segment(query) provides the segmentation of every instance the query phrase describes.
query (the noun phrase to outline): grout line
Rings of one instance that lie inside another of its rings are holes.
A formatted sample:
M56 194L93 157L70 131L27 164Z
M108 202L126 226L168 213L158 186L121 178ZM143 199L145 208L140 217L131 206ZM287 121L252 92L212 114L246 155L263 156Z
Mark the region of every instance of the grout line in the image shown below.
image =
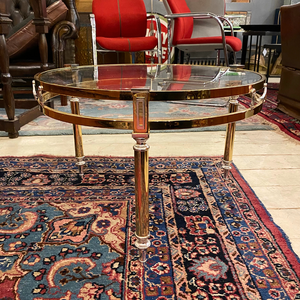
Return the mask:
M300 207L295 207L297 208L268 208L268 210L300 210Z

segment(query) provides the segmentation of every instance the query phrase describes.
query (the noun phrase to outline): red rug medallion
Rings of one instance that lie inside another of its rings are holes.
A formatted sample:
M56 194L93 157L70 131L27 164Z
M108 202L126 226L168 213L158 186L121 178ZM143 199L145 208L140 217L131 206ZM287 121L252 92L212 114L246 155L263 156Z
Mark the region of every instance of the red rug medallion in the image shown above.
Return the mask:
M74 158L40 157L0 158L0 184L1 194L0 217L0 299L16 299L37 300L46 299L123 300L210 299L218 300L259 299L300 299L299 283L300 267L299 260L293 252L284 234L274 223L251 189L237 171L234 167L228 181L224 182L220 165L220 157L150 158L150 221L151 245L148 250L148 258L145 264L139 263L137 249L133 246L135 240L134 173L133 158L88 157L84 178L78 176Z

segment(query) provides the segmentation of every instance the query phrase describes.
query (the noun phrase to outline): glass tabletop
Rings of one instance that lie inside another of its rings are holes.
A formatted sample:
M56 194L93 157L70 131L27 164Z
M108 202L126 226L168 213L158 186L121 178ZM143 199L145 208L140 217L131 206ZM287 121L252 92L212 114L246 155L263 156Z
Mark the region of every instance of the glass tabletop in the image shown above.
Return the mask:
M134 109L134 101L143 94L148 96L147 107L144 112L144 116L149 115L149 121L151 130L179 129L205 127L230 123L248 118L258 113L262 109L263 100L260 96L256 97L250 107L239 106L238 111L232 112L228 111L230 99L236 99L231 97L249 93L253 94L264 87L265 77L258 73L247 70L218 66L179 65L139 64L121 65L76 66L50 70L38 74L35 78L40 84L38 101L45 115L55 119L69 123L94 127L114 129L133 129ZM72 96L68 98L68 106L61 106L56 102L52 108L46 102L58 95Z
M182 100L205 99L238 95L248 93L253 87L257 90L262 88L265 80L264 76L258 73L246 70L227 67L211 66L189 65L129 64L131 65L121 64L123 65L76 66L50 70L38 74L35 78L43 86L43 90L63 95L82 97L88 97L92 99L132 100L132 90L141 89L148 89L150 93L150 101L173 100Z

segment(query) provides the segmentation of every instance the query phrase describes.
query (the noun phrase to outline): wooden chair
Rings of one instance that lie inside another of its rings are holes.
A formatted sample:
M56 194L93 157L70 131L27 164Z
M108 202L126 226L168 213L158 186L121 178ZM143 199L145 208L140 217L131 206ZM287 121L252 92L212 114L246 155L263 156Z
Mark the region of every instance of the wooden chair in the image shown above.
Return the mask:
M279 88L278 99L279 103L278 108L282 111L299 120L300 120L300 58L299 54L300 44L300 21L299 17L300 11L300 2L292 5L285 5L281 7L281 43L282 65L281 76Z
M0 99L0 105L5 108L7 119L0 120L0 130L8 132L9 138L16 138L21 127L34 119L41 114L36 102L31 96L32 92L31 81L36 73L49 69L58 67L62 67L64 63L75 63L75 51L64 52L65 46L68 41L74 40L77 36L77 31L79 27L79 21L77 12L75 7L74 0L1 0L0 5L0 79L2 99ZM16 117L15 113L15 108L24 108L25 112Z

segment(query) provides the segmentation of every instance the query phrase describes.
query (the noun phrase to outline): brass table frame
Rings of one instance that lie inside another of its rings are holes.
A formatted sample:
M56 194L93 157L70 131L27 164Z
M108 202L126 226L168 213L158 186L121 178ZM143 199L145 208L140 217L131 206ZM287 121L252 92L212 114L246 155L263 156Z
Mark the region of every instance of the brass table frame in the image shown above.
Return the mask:
M36 92L35 82L33 82L33 92L37 101L38 101L44 114L54 119L73 124L75 148L79 173L83 175L84 160L81 125L104 128L127 129L132 129L132 137L136 143L133 147L134 151L135 173L135 197L136 219L136 235L137 239L135 243L140 252L140 261L146 261L146 249L150 246L149 221L149 183L148 172L149 148L147 141L149 137L150 129L154 130L163 129L176 129L193 128L227 124L225 145L223 161L224 176L225 180L231 167L235 129L236 122L252 116L260 112L262 108L267 89L263 75L261 80L252 85L227 87L222 89L218 89L194 91L166 91L154 92L147 88L134 88L129 91L116 91L98 90L88 91L84 89L65 86L54 85L43 81ZM197 118L170 120L149 120L149 101L173 100L172 101L195 99L204 99L222 97L230 96L228 113L223 115ZM114 120L110 119L90 117L80 115L79 105L79 101L77 97L85 97L97 99L110 99L117 100L121 99L133 101L133 119ZM71 114L59 111L44 104L57 95L62 95L71 96ZM251 106L238 112L238 102L235 97L242 94L250 94L252 99ZM264 92L262 96L258 95L256 91L264 87ZM40 81L41 73L35 78Z

